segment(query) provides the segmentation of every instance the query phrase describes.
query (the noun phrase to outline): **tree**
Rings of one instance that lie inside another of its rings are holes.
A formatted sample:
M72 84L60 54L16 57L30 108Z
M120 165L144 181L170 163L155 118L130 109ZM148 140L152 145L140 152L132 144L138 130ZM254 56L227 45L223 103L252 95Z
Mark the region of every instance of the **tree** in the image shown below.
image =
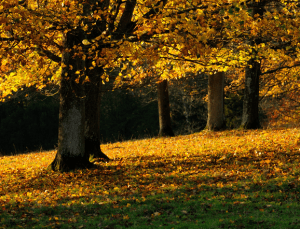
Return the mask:
M208 115L207 124L206 128L209 130L220 130L224 128L225 128L224 109L224 82L225 78L224 76L224 72L218 72L216 73L208 76Z
M42 7L34 1L24 1L20 6L17 1L2 0L0 12L2 24L0 28L0 55L12 64L19 66L32 65L44 66L50 60L56 62L60 65L60 85L61 100L59 145L56 159L52 164L52 169L62 171L74 168L83 168L92 166L88 160L89 153L85 151L85 144L84 131L86 93L84 83L92 81L89 71L96 68L101 70L98 76L104 81L109 76L109 69L122 68L121 78L129 78L136 74L141 80L147 72L137 72L137 67L147 62L148 70L154 67L162 79L184 77L184 71L203 72L225 72L232 68L245 66L251 57L250 50L262 48L263 43L266 47L266 53L281 40L287 39L284 48L291 47L296 50L298 40L297 36L299 24L297 8L288 2L287 6L282 9L288 13L278 12L270 13L265 20L260 20L249 12L250 7L244 1L230 3L226 0L214 4L210 1L173 1L161 0L144 2L135 0L122 1L118 0L106 0L102 1L92 0L83 1L75 0L60 2L53 0L49 0L46 6ZM10 76L1 75L1 85L0 90L4 90L6 95L9 90L14 91L23 83L12 82ZM41 74L39 78L32 74L24 74L22 77L41 88L48 81L48 77ZM275 38L276 42L267 41L258 45L246 43L259 37ZM26 57L34 55L30 60ZM144 49L143 43L147 44Z
M254 55L252 57L248 62L245 71L245 85L243 105L243 112L242 119L241 128L246 129L255 129L260 128L259 115L259 81L261 73L261 67L260 60L256 58L258 57L257 53L254 48L252 51ZM262 19L265 11L264 6L267 1L260 3L252 3L252 17L257 16ZM261 44L262 40L258 38L250 41L252 46Z
M100 111L101 95L101 88L102 86L101 77L100 77L102 69L94 68L88 73L91 82L85 82L84 86L86 98L85 99L85 152L89 153L90 159L94 158L106 160L110 160L107 155L102 152L100 146L100 115L101 109Z
M261 79L261 76L276 73L278 80L282 79L280 71L297 67L299 65L297 57L299 52L298 46L299 42L299 36L295 34L295 29L300 26L298 21L299 13L299 8L291 1L264 1L256 2L252 1L248 3L249 13L253 19L253 23L257 25L248 31L247 39L246 39L249 44L250 57L245 72L245 88L242 123L240 127L247 129L255 129L260 127L259 115L259 111L258 107L259 103L259 95ZM276 87L268 87L268 91L272 93L272 89L276 91ZM289 77L295 78L295 76L291 75ZM282 83L283 85L285 82L284 78Z
M279 69L277 68L277 71L265 72L266 74L262 73L261 82L260 102L262 110L267 117L264 121L263 125L270 127L274 126L278 127L279 126L298 126L299 124L299 91L299 67L294 67L300 63L294 62L291 59L289 62L290 68ZM272 70L277 67L275 66Z
M168 81L167 80L163 80L163 81L158 83L157 85L158 95L158 100L159 120L159 126L160 130L159 132L159 136L174 136L174 135L171 124L170 110L169 99L168 85Z
M260 63L253 59L251 59L248 64L252 66L252 67L247 66L245 72L245 88L244 93L243 108L242 121L241 128L246 129L255 129L260 128L259 113L259 79L261 74Z
M69 52L64 51L62 55L62 68L60 88L60 98L59 121L58 144L58 150L55 158L50 166L53 171L68 171L77 168L86 168L93 167L89 159L89 153L85 151L85 106L84 89L82 86L83 77L80 77L78 83L75 81L79 78L75 72L84 70L85 62L80 58L73 58L74 51ZM71 31L66 33L63 38L63 46L65 50L73 50L73 46L79 45L81 35L85 33L77 34L76 31ZM68 66L74 66L71 68Z
M127 1L124 5L123 1L91 1L82 2L78 1L67 1L61 6L54 1L47 8L39 9L35 5L12 3L4 4L3 14L8 12L14 17L7 17L5 22L12 27L12 32L1 40L7 42L2 46L4 51L9 50L10 43L24 41L24 45L18 47L18 54L21 53L21 47L31 52L38 51L39 55L61 63L59 128L58 151L56 156L50 167L57 171L66 171L77 168L88 168L92 166L89 160L90 153L85 149L92 149L98 140L93 139L96 135L97 123L91 126L92 121L98 114L92 116L90 104L85 107L85 102L95 102L99 105L99 77L105 78L104 69L108 64L110 68L116 66L113 61L131 56L134 47L129 43L140 40L135 34L132 40L130 36L138 24L138 20L132 21L133 12L136 6L136 1ZM165 5L165 0L153 5L147 5L151 8L147 13L140 16L146 20L160 13L160 9ZM26 28L20 18L32 26L35 22L40 28ZM119 53L115 52L117 46L125 43L123 51L119 49ZM21 55L14 54L16 61L25 60ZM22 25L25 34L17 30L17 25ZM93 69L100 70L93 80ZM33 37L35 30L41 34L37 37ZM85 115L87 110L87 125L85 125ZM150 36L146 34L144 39L148 40ZM33 43L34 49L27 44ZM92 145L86 147L85 143ZM49 43L49 37L53 38ZM59 57L61 51L62 58Z

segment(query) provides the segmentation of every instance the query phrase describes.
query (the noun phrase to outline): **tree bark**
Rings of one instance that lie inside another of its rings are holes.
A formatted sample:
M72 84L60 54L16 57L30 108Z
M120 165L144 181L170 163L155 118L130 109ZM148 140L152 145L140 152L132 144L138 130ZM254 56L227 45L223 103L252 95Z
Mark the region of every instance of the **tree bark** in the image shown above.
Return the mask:
M206 129L214 131L221 130L225 128L224 107L224 82L225 78L224 76L224 72L218 72L212 75L209 75L208 80L208 117L207 122Z
M245 86L243 104L243 111L241 127L243 129L256 129L260 128L259 115L259 78L261 74L261 64L253 58L249 60L249 61L247 66L245 70ZM261 19L263 18L265 3L261 4L257 2L254 6L252 12L252 16L258 14ZM262 42L259 38L255 40L249 42L252 46L260 44ZM253 52L257 52L254 49Z
M85 125L85 112L84 89L83 84L82 86L83 77L76 79L80 76L74 73L84 69L84 61L80 58L73 58L73 51L69 52L63 52L62 57L62 67L60 91L59 127L58 140L58 150L54 160L49 167L53 170L63 172L79 168L87 168L92 167L93 164L89 161L89 156L85 151L84 131ZM72 50L73 46L78 44L78 34L74 31L70 31L64 37L64 48L67 49Z
M169 99L168 84L167 80L164 80L158 84L158 100L159 120L159 128L160 126L159 136L175 136L171 126L170 109L169 103Z
M256 129L260 128L259 115L259 77L261 73L261 71L260 67L261 67L260 63L259 63L253 59L252 59L248 62L248 66L246 67L245 74L245 89L244 91L243 110L241 129ZM249 68L251 64L252 68Z
M85 152L89 154L90 160L94 158L101 159L108 161L110 160L109 157L102 152L100 146L100 114L101 92L102 83L101 80L101 76L103 73L103 68L96 68L88 71L87 75L89 76L90 82L85 82L85 92L86 96L85 103Z
M89 54L89 52L86 52L87 57L85 62L86 66L85 74L89 79L89 81L84 83L85 95L85 147L85 152L89 155L90 161L94 158L107 160L108 162L109 158L101 151L100 144L100 113L101 91L102 80L101 77L104 72L103 68L99 66L94 66L93 63L94 57ZM98 7L103 8L108 7L109 1L105 0L100 2L96 0L87 0L84 5L84 9L83 13L87 16L93 13L97 8L96 3L99 3ZM96 27L90 26L88 31L90 31L89 33L85 33L85 38L91 40L97 36L101 35L102 31L106 29L106 21L102 21L104 22L98 23ZM87 24L91 24L88 21ZM98 50L101 51L101 49Z

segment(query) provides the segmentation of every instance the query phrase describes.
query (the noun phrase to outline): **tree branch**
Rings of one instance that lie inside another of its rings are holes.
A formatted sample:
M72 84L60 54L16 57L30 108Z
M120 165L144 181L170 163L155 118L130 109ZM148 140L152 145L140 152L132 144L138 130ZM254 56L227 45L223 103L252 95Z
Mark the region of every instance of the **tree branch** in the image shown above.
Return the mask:
M113 30L115 21L120 11L120 7L123 2L122 0L118 0L115 12L115 14L111 16L110 21L111 19L111 21L108 26L109 31L112 32Z
M148 19L149 19L153 16L158 14L164 7L168 1L166 0L162 0L158 2L157 2L155 6L153 7L155 8L153 8L144 15L143 14L143 18ZM161 10L160 8L161 6Z
M263 73L261 73L261 75L270 74L278 71L284 69L288 69L293 68L299 66L300 66L300 62L299 64L296 64L292 66L287 66L279 67L275 69L267 71Z
M21 37L22 38L17 38L13 37L7 38L0 37L0 41L20 41L25 39Z
M136 5L136 0L128 0L126 3L124 11L120 19L120 21L118 27L116 31L116 34L121 34L121 36L128 31L132 31L133 28L131 28L132 26L132 18L134 9Z
M60 57L56 55L50 51L42 48L40 47L38 47L38 51L37 49L39 55L44 56L45 56L55 62L60 63L61 61L61 57Z

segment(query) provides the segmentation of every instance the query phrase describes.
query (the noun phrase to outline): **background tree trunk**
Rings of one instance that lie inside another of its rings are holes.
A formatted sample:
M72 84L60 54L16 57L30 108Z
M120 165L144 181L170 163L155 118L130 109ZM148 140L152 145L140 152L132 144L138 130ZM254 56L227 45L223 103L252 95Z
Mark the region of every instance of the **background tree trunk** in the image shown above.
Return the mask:
M261 72L261 64L253 58L249 60L249 61L247 66L245 70L245 85L243 105L243 111L241 127L243 129L256 129L260 128L259 115L259 83ZM263 4L257 2L253 7L252 16L258 14L262 20L265 10L264 8L266 3L264 1ZM259 39L255 40L249 42L253 46L263 42ZM254 49L252 53L256 52Z
M54 160L50 165L50 168L55 171L59 171L63 172L79 168L87 168L92 166L93 164L89 162L89 155L85 153L84 129L85 127L85 112L84 89L82 83L83 77L79 78L79 82L74 81L79 77L75 72L84 69L84 62L80 58L72 59L74 52L64 52L62 56L62 67L60 91L59 127L58 140L58 151ZM64 48L72 49L74 45L79 45L76 41L80 40L77 33L71 31L66 34L64 38ZM68 67L73 65L73 68Z
M158 83L157 90L158 88L158 100L159 120L159 128L160 126L159 136L175 136L172 129L171 124L170 112L169 99L168 84L167 80L163 80L162 82Z
M109 158L101 151L100 144L100 114L101 92L102 83L101 80L101 76L104 70L100 68L95 68L90 70L87 75L89 76L90 82L85 82L85 92L86 96L85 103L85 152L90 155L90 159L94 158L107 160L108 162Z
M245 74L245 88L244 92L243 109L242 121L241 128L246 129L255 129L260 128L259 115L259 77L261 73L260 67L261 65L253 59L252 59L248 62L248 66L246 67ZM250 64L252 67L251 69L249 66Z
M225 128L224 107L224 82L225 78L224 76L224 72L219 72L208 76L208 116L206 128L209 130L214 130L212 131L220 130Z

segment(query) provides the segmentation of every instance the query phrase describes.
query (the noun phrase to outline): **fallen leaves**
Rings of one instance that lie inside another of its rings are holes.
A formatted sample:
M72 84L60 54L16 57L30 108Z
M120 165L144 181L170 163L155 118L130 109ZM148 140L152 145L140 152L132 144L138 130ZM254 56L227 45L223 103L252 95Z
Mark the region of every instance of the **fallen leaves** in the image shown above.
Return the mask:
M56 151L33 153L25 155L11 156L0 158L0 211L13 212L24 206L66 206L79 205L85 208L86 204L91 203L103 206L109 204L117 211L119 209L132 208L133 203L143 204L147 199L185 189L186 193L172 199L164 198L163 203L176 200L188 201L203 189L210 187L214 190L230 189L230 192L223 193L216 193L211 199L231 199L236 206L244 205L250 199L260 195L256 190L265 189L270 192L277 191L282 194L289 190L297 189L300 176L300 168L299 164L300 152L297 147L295 139L298 135L299 129L284 129L280 130L228 131L214 133L205 131L185 136L179 136L171 138L157 138L102 145L102 150L115 160L108 163L99 163L97 169L72 171L67 173L54 173L46 169L55 156ZM121 220L130 220L130 215L121 214L113 216ZM152 211L149 216L160 217L163 211ZM51 215L49 219L60 222L60 217ZM115 198L127 201L134 201L122 205ZM181 210L180 214L189 215L189 210ZM67 217L66 222L75 222L73 218ZM270 195L270 199L276 199Z

